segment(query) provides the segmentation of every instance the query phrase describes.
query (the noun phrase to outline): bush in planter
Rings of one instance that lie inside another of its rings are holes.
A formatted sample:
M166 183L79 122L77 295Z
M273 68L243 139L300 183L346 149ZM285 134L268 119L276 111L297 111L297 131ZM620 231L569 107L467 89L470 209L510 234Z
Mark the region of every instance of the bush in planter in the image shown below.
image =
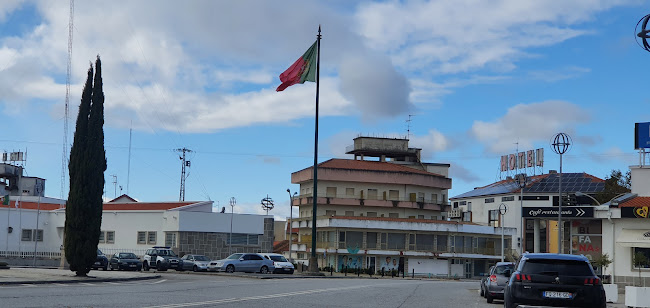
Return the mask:
M605 280L605 277L611 275L604 275L606 268L614 261L608 257L610 256L607 253L603 254L598 258L593 260L591 263L599 268L601 275L600 275L603 280ZM603 281L604 284L606 282L604 281Z

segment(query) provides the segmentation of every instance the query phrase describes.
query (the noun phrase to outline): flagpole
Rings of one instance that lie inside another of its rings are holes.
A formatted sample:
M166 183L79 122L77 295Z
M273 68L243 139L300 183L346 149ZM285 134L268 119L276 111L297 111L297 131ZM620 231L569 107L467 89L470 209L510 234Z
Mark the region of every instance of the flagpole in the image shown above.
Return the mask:
M317 205L318 196L317 191L318 178L317 174L318 154L318 133L319 111L319 85L320 63L320 51L321 29L319 24L317 39L317 50L316 85L316 93L315 124L315 132L314 155L314 161L313 174L314 182L313 193L312 234L311 256L309 260L309 272L319 272L318 268L316 252L316 227Z

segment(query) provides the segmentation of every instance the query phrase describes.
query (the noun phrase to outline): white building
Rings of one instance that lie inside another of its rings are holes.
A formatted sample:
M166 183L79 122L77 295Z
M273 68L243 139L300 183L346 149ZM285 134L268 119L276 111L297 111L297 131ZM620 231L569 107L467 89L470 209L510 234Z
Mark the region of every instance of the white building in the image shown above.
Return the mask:
M212 258L224 258L232 252L271 252L273 243L273 216L221 213L212 212L212 201L160 202L136 202L127 197L121 197L112 202L104 203L99 248L106 254L122 251L128 251L141 255L151 246L170 246L181 255L188 253L205 255ZM45 197L12 197L10 205L0 205L0 257L24 256L33 256L35 250L38 257L53 258L60 257L65 219L64 201ZM20 198L17 207L15 201Z

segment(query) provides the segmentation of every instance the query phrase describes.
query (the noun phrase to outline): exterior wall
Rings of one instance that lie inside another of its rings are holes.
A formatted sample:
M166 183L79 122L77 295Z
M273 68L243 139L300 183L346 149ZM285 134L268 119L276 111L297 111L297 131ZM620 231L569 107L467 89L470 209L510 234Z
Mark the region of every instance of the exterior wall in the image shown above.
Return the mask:
M639 278L639 269L633 269L632 259L632 255L633 248L620 245L616 242L623 229L650 229L650 225L647 219L635 218L620 218L616 219L612 219L613 224L607 220L603 220L603 253L607 253L613 262L604 273L610 275L615 275L614 279L616 283L623 282L638 282ZM650 286L650 269L641 269L641 276L648 280L648 286ZM620 209L612 209L617 212ZM617 213L613 214L615 218Z
M650 166L630 166L631 176L631 192L636 194L641 197L646 197L650 196L650 185L647 184L650 183Z
M165 231L170 231L177 230L178 220L178 214L176 213L176 219L169 217L164 220L165 214L161 211L110 211L112 212L103 211L101 231L115 231L115 239L114 243L99 243L98 248L106 254L111 254L120 251L126 251L135 253L137 255L143 255L145 251L153 246L165 246ZM143 231L147 232L152 231L156 232L156 240L155 244L152 243L138 244L137 239L137 235L139 231Z
M60 246L62 242L62 234L58 234L56 229L52 222L52 213L48 211L41 211L38 220L38 228L36 228L37 210L23 210L0 208L0 251L21 252L28 252L32 255L36 247L36 252L41 252L60 251ZM39 241L35 246L35 241L21 241L22 229L39 229L43 230L43 241ZM6 233L10 225L13 229L12 233Z
M269 216L248 214L238 214L205 212L183 211L169 211L169 213L176 212L180 214L178 231L212 232L221 233L230 233L231 219L232 217L232 233L260 234L264 234L264 222L266 218L273 217Z
M272 252L274 232L273 228L274 222L274 218L264 218L262 226L264 233L258 236L258 245L234 245L230 248L228 244L229 232L211 232L179 231L178 247L179 255L190 254L200 254L205 255L213 259L221 259L225 258L231 253ZM246 233L244 232L235 232L233 229L233 233Z
M439 220L442 216L440 211L414 209L391 207L354 206L352 205L347 206L335 205L318 204L317 216L326 216L327 211L336 211L336 216L345 216L346 211L353 211L355 216L362 216L367 217L369 212L373 212L377 213L377 217L384 217L388 218L390 213L397 213L399 218L407 218L413 215L416 219L420 215L424 215L424 219L435 219ZM308 219L311 219L312 209L312 205L305 204L299 207L300 217ZM296 218L295 221L300 220Z
M434 187L446 189L451 189L451 179L444 177L413 173L386 172L367 170L350 170L323 168L319 168L318 172L319 180L319 192L321 187L322 181L351 182L374 184L392 183L394 185L410 185L428 187ZM291 183L302 183L313 182L312 173L312 169L310 168L291 174Z

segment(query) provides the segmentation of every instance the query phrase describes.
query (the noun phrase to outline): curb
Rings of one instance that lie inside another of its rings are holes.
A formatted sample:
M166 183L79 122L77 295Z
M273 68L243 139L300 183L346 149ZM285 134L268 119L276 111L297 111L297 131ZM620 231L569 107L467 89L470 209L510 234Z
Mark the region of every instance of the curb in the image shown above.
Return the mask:
M16 281L12 281L0 282L0 285L6 285L29 284L48 284L59 283L63 284L70 283L81 283L104 282L129 281L148 280L161 278L161 275L151 275L153 276L140 277L118 278L84 279L62 280L48 280Z

